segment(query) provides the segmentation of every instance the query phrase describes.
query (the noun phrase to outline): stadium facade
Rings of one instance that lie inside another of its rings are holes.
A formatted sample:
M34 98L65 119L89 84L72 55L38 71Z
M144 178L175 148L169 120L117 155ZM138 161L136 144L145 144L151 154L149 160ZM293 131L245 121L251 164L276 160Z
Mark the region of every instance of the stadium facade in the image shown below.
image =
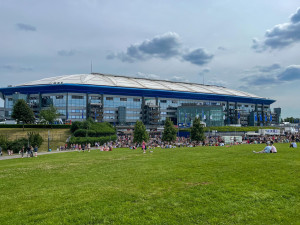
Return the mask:
M149 79L120 76L96 73L84 74L69 75L47 78L14 86L9 86L5 88L0 88L0 96L4 101L4 110L6 119L10 119L14 103L19 99L24 99L33 110L37 118L40 111L52 105L57 108L63 122L84 120L89 117L99 122L105 121L117 125L134 125L137 120L141 120L149 127L162 125L168 116L175 124L183 127L190 126L194 118L198 117L209 126L220 125L238 124L247 125L269 125L275 116L271 114L270 105L276 101L261 97L245 92L218 86Z

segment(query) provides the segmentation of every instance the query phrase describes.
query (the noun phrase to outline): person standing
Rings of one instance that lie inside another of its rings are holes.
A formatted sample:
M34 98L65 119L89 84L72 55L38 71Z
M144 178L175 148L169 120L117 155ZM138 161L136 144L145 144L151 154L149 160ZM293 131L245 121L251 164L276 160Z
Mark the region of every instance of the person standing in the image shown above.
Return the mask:
M90 152L91 146L90 142L89 144L88 142L87 149L88 147L88 152Z
M37 157L38 152L38 148L37 144L34 148L35 157Z
M2 147L0 145L0 156L2 156Z
M20 151L22 159L24 156L25 147L23 146Z
M146 153L146 145L144 141L143 140L142 147L143 153Z

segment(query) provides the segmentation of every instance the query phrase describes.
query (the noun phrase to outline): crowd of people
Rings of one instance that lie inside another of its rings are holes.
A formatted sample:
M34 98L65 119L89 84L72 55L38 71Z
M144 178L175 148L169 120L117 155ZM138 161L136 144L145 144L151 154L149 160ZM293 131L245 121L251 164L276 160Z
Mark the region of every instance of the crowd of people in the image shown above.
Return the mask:
M118 135L118 138L115 142L111 141L102 145L96 142L93 148L97 149L101 151L111 151L115 148L128 148L133 149L142 148L144 154L148 149L152 153L152 149L159 148L177 148L184 147L207 146L225 146L225 140L220 136L207 136L203 142L197 142L191 141L190 137L177 137L175 142L171 143L162 141L162 135L157 134L150 136L149 141L141 144L133 143L133 135L126 135ZM289 143L291 148L297 148L297 142L300 142L300 134L288 134L278 136L272 135L263 135L252 137L245 135L242 136L242 141L238 142L235 138L226 146L241 144L260 144L264 143L268 145L264 149L260 151L254 153L277 153L277 150L274 144L279 143ZM68 145L67 143L63 146L58 146L56 151L71 150L82 152L85 152L86 149L89 153L92 148L92 143L80 144L74 144ZM37 156L38 152L38 148L36 145L35 147L31 146L25 147L23 146L19 153L23 159L25 153L29 157ZM13 150L7 150L8 155L13 155ZM0 145L0 157L2 154L2 149Z

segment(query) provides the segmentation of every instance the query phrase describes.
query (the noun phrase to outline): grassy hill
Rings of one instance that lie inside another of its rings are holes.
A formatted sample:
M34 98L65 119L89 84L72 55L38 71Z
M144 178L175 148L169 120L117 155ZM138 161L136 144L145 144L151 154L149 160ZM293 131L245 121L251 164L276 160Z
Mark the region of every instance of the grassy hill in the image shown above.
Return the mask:
M155 149L153 153L142 154L142 150L115 149L111 152L102 152L94 150L89 153L73 152L40 156L36 158L29 158L0 161L0 183L1 197L0 224L173 224L298 224L300 220L300 195L299 191L300 183L300 154L299 149L290 149L287 144L277 144L278 154L253 154L252 150L261 150L265 145L244 145L229 147L209 147L162 149Z
M23 137L27 138L27 133L30 132L36 132L40 134L43 138L44 141L42 145L39 150L42 151L47 151L48 149L48 132L49 130L50 143L50 147L51 149L55 149L58 147L56 146L64 145L66 141L66 139L70 136L70 132L69 129L54 129L34 128L25 128L24 132L22 128L1 128L0 131L0 135L2 135L7 136L9 140L15 140Z

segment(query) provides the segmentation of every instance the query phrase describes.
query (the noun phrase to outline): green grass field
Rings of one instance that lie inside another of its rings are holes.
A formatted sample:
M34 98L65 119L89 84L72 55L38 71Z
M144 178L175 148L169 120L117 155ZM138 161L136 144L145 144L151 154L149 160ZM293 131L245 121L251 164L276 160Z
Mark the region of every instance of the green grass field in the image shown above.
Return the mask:
M142 150L117 149L111 152L104 152L96 151L81 153L75 152L46 155L35 158L16 159L0 161L0 185L1 197L0 224L180 224L300 224L300 149L289 149L287 144L277 144L278 154L253 154L252 150L261 150L264 145L244 145L229 147L210 147L163 149L155 149L153 153L142 154Z

